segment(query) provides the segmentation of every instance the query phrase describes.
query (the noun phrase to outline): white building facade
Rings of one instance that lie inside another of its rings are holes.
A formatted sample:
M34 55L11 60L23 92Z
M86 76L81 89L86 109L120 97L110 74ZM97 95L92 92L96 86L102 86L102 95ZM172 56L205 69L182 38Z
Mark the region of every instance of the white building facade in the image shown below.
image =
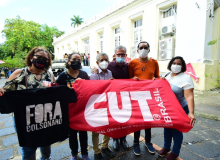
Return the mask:
M208 42L219 37L220 37L219 27L220 21L220 0L121 0L119 3L103 11L70 32L63 35L61 37L55 38L53 43L55 52L55 59L62 59L65 53L70 53L74 51L81 53L90 53L90 65L95 67L97 51L107 53L111 60L114 53L114 48L119 45L124 45L127 49L127 55L132 59L136 57L137 45L140 41L147 41L150 45L150 52L149 56L158 60L160 71L164 73L167 72L167 65L170 59L175 56L182 56L187 62L192 64L196 73L199 78L199 83L194 83L197 90L206 90L214 87L209 83L215 79L206 75L210 73L218 75L217 74L220 69L219 65L220 55L220 46L219 42L212 46L207 45Z

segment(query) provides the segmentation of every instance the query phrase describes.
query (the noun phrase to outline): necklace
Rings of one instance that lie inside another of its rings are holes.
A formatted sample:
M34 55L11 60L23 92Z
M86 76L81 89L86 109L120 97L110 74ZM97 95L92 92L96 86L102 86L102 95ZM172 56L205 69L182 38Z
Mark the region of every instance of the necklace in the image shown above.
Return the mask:
M72 76L73 78L77 78L77 77L79 74L79 70L75 73L72 74L69 70L67 70L68 74Z
M146 63L144 67L143 68L140 60L141 59L138 59L140 63L142 70L143 71L145 71L145 68L148 61Z

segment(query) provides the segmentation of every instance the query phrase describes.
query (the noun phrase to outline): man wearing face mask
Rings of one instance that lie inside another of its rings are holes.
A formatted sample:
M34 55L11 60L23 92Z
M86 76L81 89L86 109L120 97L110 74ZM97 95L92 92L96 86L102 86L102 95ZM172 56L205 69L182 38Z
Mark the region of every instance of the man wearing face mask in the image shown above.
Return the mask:
M103 141L101 145L102 147L100 151L99 144L99 134L94 132L92 134L93 147L94 153L94 159L97 160L104 160L104 158L103 157L113 158L114 156L113 152L108 148L108 143L110 139L111 138L103 134ZM111 71L107 69L109 63L109 59L107 54L105 53L99 53L96 58L96 62L99 67L98 69L98 73L97 74L93 74L90 76L90 80L107 80L112 79L112 73ZM103 156L102 155L103 153Z
M114 79L129 79L128 67L128 63L125 62L125 58L127 57L126 51L126 47L125 47L121 45L115 48L115 57L116 57L115 61L110 62L107 69L111 71ZM120 140L120 144L125 148L123 149L129 149L129 146L126 140L126 136L125 136L118 139L113 139L113 146L114 150L119 150L119 142Z
M137 47L138 50L137 51L140 57L129 62L128 68L129 70L129 74L130 78L139 80L140 79L148 79L153 80L151 79L159 78L159 66L157 61L153 59L148 57L148 55L150 51L150 46L148 42L143 41L139 43ZM151 128L147 129L145 129L145 145L150 153L155 153L155 150L151 142ZM135 155L140 155L140 147L139 145L140 131L136 131L138 132L134 132L134 139L133 150Z
M126 52L126 47L125 47L121 45L115 48L115 54L116 60L109 63L107 69L110 70L114 79L129 79L128 67L128 63L125 62L125 59L127 55ZM124 148L125 149L129 149L129 146L126 140L126 136L116 139L113 139L113 147L115 151L119 150L119 141ZM93 68L92 71L92 73L98 73L98 69L97 68Z

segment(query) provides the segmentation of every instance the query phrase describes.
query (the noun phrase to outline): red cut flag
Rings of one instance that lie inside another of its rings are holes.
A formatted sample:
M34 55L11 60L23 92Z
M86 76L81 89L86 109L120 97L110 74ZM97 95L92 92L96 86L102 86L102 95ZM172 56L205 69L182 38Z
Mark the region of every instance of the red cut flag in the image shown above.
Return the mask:
M136 131L148 128L173 128L183 132L187 132L192 128L189 118L179 103L169 84L166 80L159 79L157 80L139 80L141 81L133 80L82 80L76 81L74 88L77 95L77 103L73 103L69 104L69 117L70 127L75 130L96 132L102 134L115 138L119 138Z

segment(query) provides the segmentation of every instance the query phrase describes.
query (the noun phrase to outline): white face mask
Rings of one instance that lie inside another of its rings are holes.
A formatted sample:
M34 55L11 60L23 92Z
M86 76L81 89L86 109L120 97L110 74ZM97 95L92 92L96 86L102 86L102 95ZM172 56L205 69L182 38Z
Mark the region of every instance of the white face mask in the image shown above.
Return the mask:
M172 65L171 67L171 71L174 73L178 73L181 72L182 66L180 65Z
M108 66L108 62L107 61L103 61L99 63L100 70L101 69L106 70Z
M139 50L139 55L141 58L145 58L148 57L149 50L143 49L141 50Z

